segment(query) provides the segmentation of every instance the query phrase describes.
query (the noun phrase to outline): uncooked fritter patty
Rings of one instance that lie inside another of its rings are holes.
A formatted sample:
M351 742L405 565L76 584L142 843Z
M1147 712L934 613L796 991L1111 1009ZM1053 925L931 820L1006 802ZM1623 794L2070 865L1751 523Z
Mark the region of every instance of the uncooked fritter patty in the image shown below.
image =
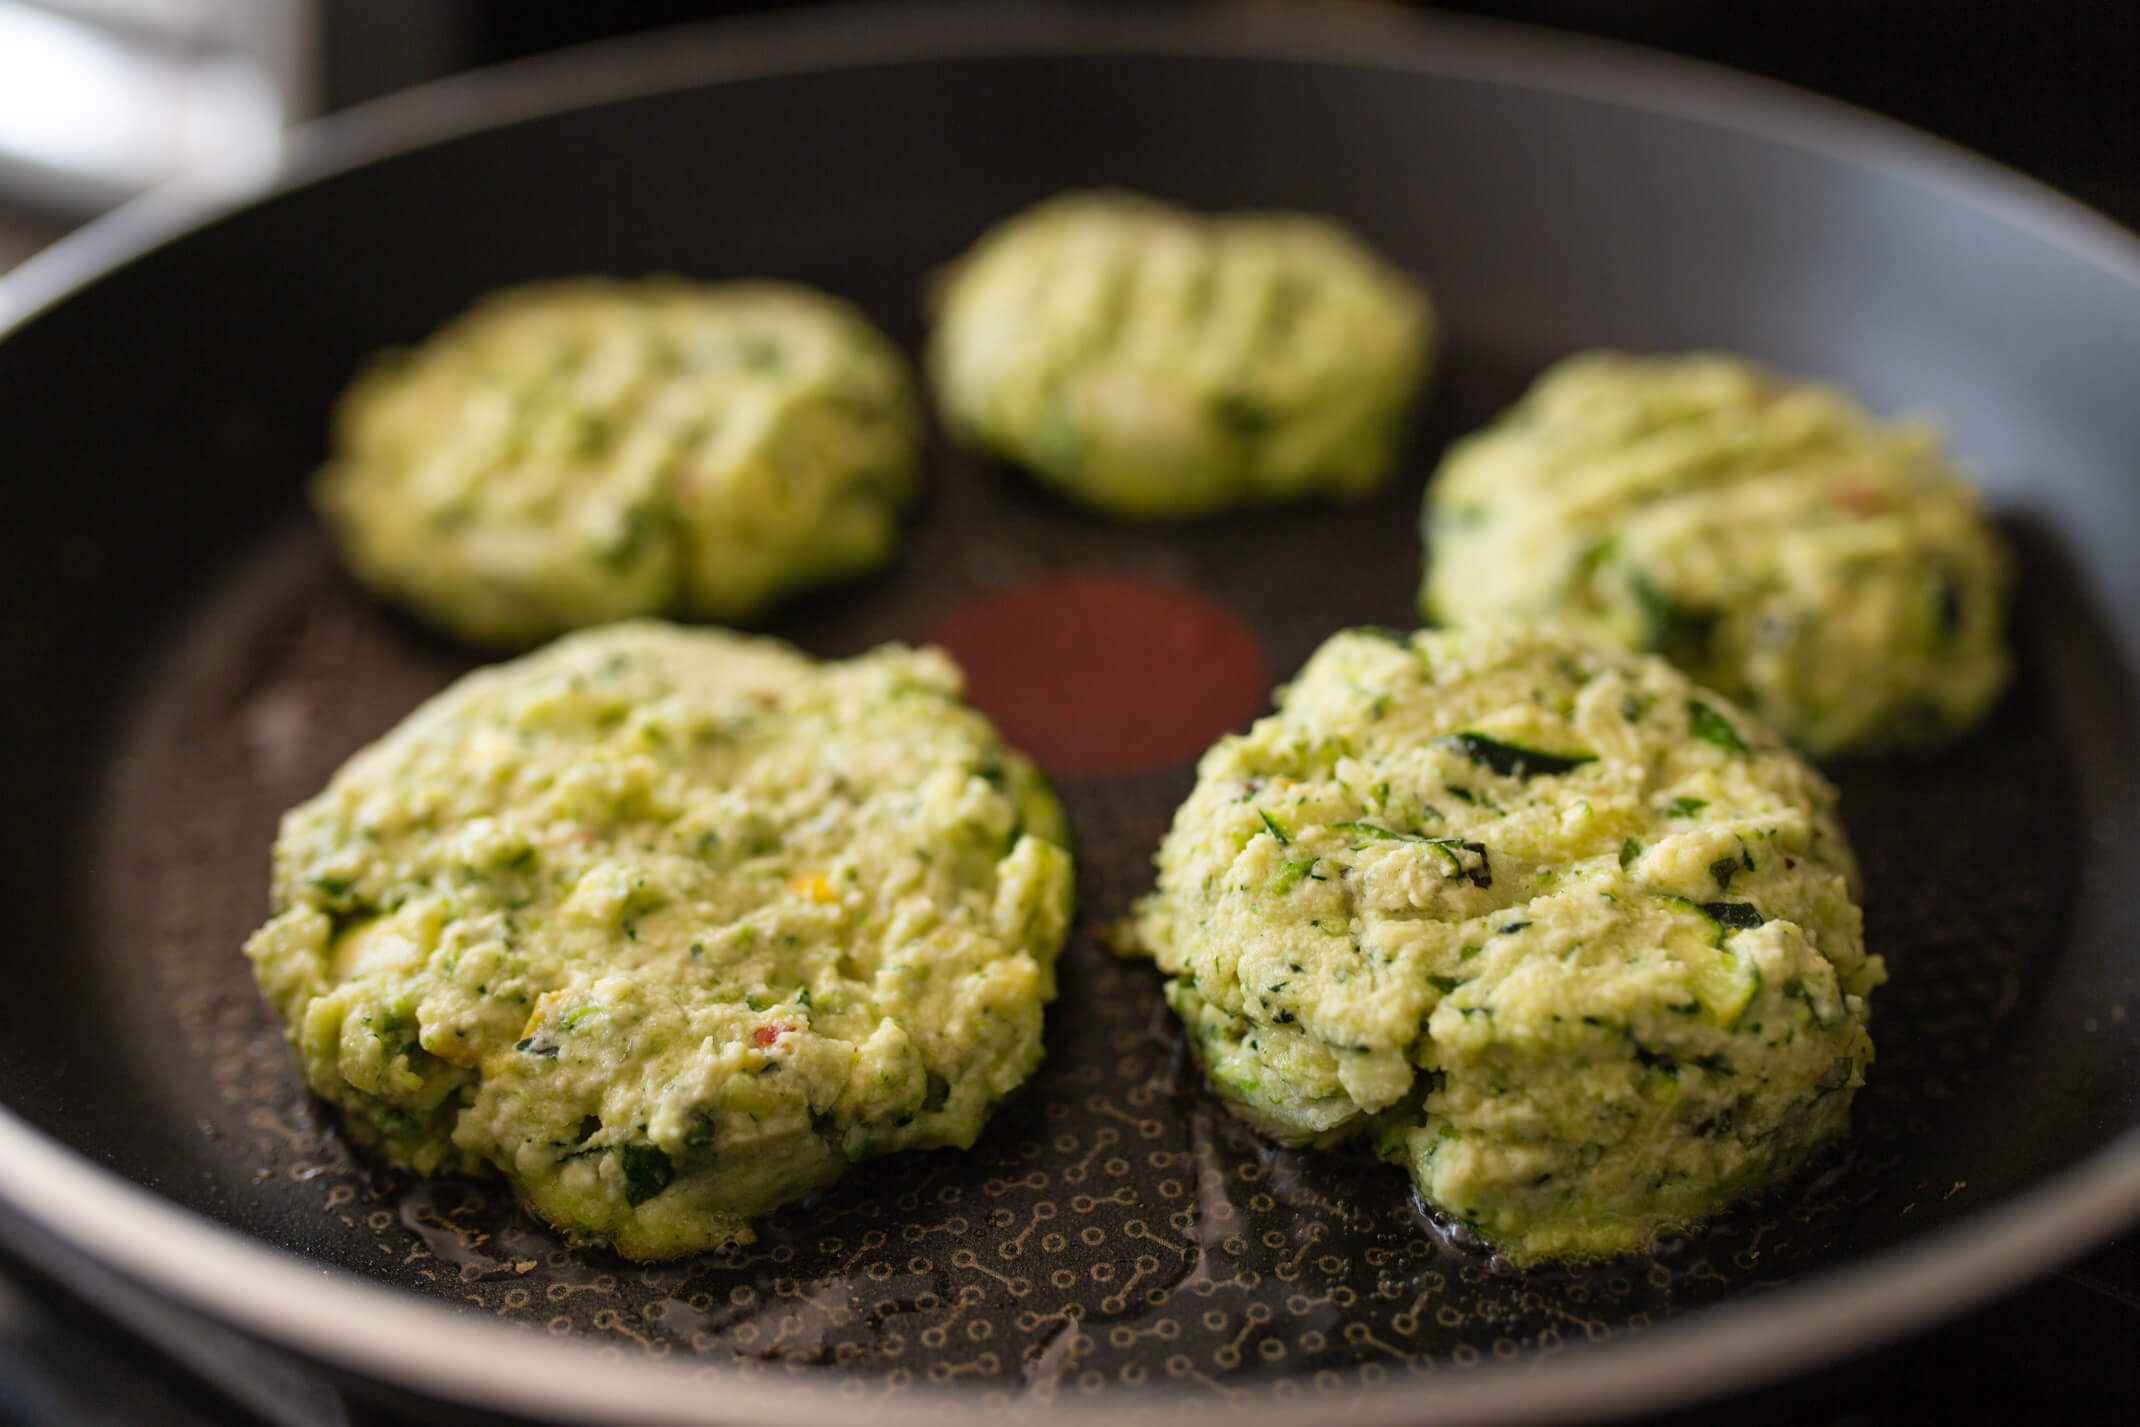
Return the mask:
M2004 640L2005 554L1969 486L1943 457L1937 436L1922 426L1882 424L1838 389L1786 380L1740 359L1715 353L1653 359L1594 352L1561 361L1498 421L1452 448L1429 491L1423 612L1432 620L1546 619L1575 624L1594 637L1663 653L1699 681L1732 696L1813 753L1938 743L1967 731L1992 705L2010 671Z
M780 283L581 279L536 284L491 295L413 351L378 359L339 404L332 457L315 482L315 501L360 580L462 638L484 645L528 645L566 630L646 613L743 622L791 591L876 567L896 548L899 513L916 491L919 417L904 359L858 312L830 296Z
M1157 887L1135 916L1134 938L1168 976L1167 993L1213 1086L1234 1112L1275 1139L1321 1145L1360 1135L1410 1171L1423 1198L1518 1262L1614 1256L1793 1173L1811 1152L1842 1134L1869 1057L1866 996L1885 974L1863 946L1853 861L1828 784L1775 734L1654 657L1604 650L1565 634L1511 626L1413 635L1355 630L1334 635L1281 694L1278 712L1210 749L1159 853Z
M1432 308L1419 286L1331 221L1293 213L1196 214L1127 193L1066 195L1038 205L990 230L942 285L929 364L944 423L961 439L1001 454L1079 500L1128 519L1176 519L1315 495L1354 498L1376 489L1391 469L1409 407L1430 366L1435 336Z
M501 1172L530 1207L575 1240L606 1239L628 1258L666 1258L751 1237L749 1221L866 1158L908 1148L971 1145L992 1109L1040 1063L1042 1019L1073 897L1062 812L1039 775L959 699L959 673L941 653L888 646L847 662L818 664L777 642L641 622L585 633L461 680L347 764L320 795L286 815L275 849L274 914L246 948L314 1091L340 1109L351 1134L417 1171Z

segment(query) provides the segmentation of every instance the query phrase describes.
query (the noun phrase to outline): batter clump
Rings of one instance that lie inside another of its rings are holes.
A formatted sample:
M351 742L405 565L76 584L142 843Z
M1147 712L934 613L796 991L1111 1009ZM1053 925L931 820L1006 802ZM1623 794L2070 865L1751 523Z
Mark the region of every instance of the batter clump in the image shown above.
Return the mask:
M1330 220L1297 213L1199 215L1147 198L1118 192L1069 194L1044 202L995 227L955 265L941 290L929 364L944 423L959 439L1001 454L1077 500L1130 520L1180 519L1313 496L1357 498L1377 489L1391 469L1411 404L1431 365L1436 335L1432 307L1420 286Z
M1071 912L1074 881L1061 809L1037 772L959 699L959 672L941 653L887 646L848 662L818 664L779 642L642 622L586 633L459 681L346 764L321 794L286 815L275 848L273 916L245 948L314 1092L339 1109L351 1136L418 1172L501 1173L534 1211L576 1241L605 1239L627 1258L661 1259L752 1238L750 1221L870 1157L905 1149L971 1145L991 1113L1041 1062L1042 1016Z
M1659 651L1700 682L1730 695L1814 754L1947 743L1975 724L1995 701L2011 670L2004 639L2007 561L1973 492L1925 426L1881 423L1837 388L1789 380L1721 353L1650 358L1591 352L1556 364L1509 413L1452 448L1431 486L1426 513L1427 569L1420 607L1434 621L1555 620L1624 647Z
M1157 856L1157 889L1137 907L1133 938L1167 976L1166 992L1214 1089L1240 1118L1285 1143L1326 1145L1361 1135L1411 1174L1422 1199L1518 1263L1617 1256L1788 1176L1842 1132L1871 1055L1866 998L1885 970L1864 948L1853 861L1830 785L1775 733L1655 657L1607 650L1555 629L1489 626L1449 632L1346 631L1330 638L1280 696L1276 713L1212 747Z
M379 357L337 408L331 459L315 481L314 498L351 569L364 583L459 637L482 645L529 645L571 629L644 614L744 622L792 592L879 566L897 547L899 515L918 487L919 413L904 359L856 310L827 295L783 283L584 279L540 283L491 295L412 351Z

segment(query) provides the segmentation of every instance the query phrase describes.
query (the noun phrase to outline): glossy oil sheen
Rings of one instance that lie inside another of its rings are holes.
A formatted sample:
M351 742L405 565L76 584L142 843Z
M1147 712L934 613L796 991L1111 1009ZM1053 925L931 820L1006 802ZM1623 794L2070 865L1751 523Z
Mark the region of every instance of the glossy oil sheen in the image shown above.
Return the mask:
M935 1379L1068 1395L1158 1381L1226 1385L1285 1374L1304 1394L1448 1372L1614 1336L1937 1229L2082 1159L2140 1116L2132 671L2139 651L2140 409L2140 291L1950 189L1668 116L1488 82L1306 60L1100 55L895 63L638 98L441 144L267 200L91 284L0 342L7 439L4 660L7 995L0 999L0 1096L38 1126L187 1206L352 1271L639 1356L691 1354L772 1374L826 1365L891 1389ZM1246 621L1283 677L1337 625L1410 622L1420 487L1446 440L1488 418L1545 363L1578 345L1726 346L1856 386L1876 408L1933 407L2005 516L2020 555L2017 689L1981 736L1938 762L1838 765L1846 818L1866 865L1868 938L1894 974L1874 1002L1878 1055L1847 1153L1807 1183L1641 1261L1519 1275L1431 1232L1395 1172L1356 1158L1272 1150L1223 1116L1187 1064L1149 968L1114 960L1098 936L1149 883L1149 857L1192 768L1062 781L1081 852L1082 907L1043 1071L972 1152L873 1165L770 1223L758 1247L650 1269L563 1248L492 1187L417 1183L358 1164L307 1104L236 948L263 913L275 815L473 659L364 601L337 572L299 502L332 394L371 347L416 337L488 287L576 270L796 277L851 297L914 349L922 279L991 219L1058 188L1104 181L1207 205L1299 206L1338 214L1435 287L1451 329L1444 372L1393 487L1368 504L1249 513L1173 531L1123 529L941 446L905 554L887 574L792 605L770 627L822 656L922 635L970 598L1018 579L1096 567L1195 589Z

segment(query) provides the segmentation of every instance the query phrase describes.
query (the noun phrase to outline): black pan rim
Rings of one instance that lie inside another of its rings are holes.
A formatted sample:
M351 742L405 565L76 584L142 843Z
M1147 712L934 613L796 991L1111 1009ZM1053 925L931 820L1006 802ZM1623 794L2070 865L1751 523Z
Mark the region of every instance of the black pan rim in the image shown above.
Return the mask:
M731 20L463 76L365 106L298 134L274 175L231 174L166 189L132 204L40 255L0 283L0 339L106 274L251 202L462 134L638 95L797 73L999 55L1165 54L1320 63L1485 81L1513 89L1598 100L1809 151L1891 181L1940 189L2125 282L2140 286L2140 240L2052 190L1949 144L1847 106L1712 67L1599 42L1474 20L1375 17L1337 26L1266 17L1097 14L1050 6L1007 14L956 3ZM622 1400L647 1422L759 1421L772 1412L818 1417L785 1386L725 1375L717 1395L695 1373L664 1364L608 1362L583 1345L553 1343L325 1268L179 1208L42 1135L0 1104L0 1195L50 1232L162 1294L311 1359L438 1398L551 1419L605 1421ZM1413 1420L1429 1410L1451 1421L1500 1422L1652 1411L1803 1370L1931 1325L2016 1286L2140 1218L2140 1129L2129 1130L2085 1160L2012 1200L1941 1231L1760 1296L1704 1310L1625 1342L1540 1365L1466 1373L1464 1381L1363 1391L1347 1413L1363 1423ZM939 1420L984 1411L978 1393L919 1389L872 1412L882 1421ZM1298 1410L1266 1395L1184 1414L1275 1421ZM1090 1416L1078 1403L1020 1403L1020 1415L1067 1420ZM1191 1410L1155 1391L1138 1395L1148 1405Z

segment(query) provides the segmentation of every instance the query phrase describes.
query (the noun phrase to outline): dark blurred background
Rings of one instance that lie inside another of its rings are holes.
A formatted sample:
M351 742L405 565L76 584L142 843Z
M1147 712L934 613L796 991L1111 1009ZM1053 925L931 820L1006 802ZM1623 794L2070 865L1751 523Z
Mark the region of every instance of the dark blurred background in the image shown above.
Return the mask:
M0 0L0 270L91 214L190 165L269 163L281 127L446 73L588 40L740 12L804 8L797 0L102 0ZM2140 7L2131 0L1463 0L1429 7L1390 0L1200 0L1203 8L1439 9L1550 26L1654 47L1774 77L1903 120L2020 168L2134 227L2140 227L2140 116L2131 99L2140 64Z
M618 34L740 12L802 7L757 0L0 0L0 272L110 205L189 168L271 166L283 127L446 73ZM2140 230L2140 1L2119 0L1487 0L1414 7L1373 0L1203 0L1207 8L1429 8L1544 25L1653 47L1769 76L1888 115L2003 161ZM1929 1337L1818 1377L1674 1419L1675 1423L1945 1424L2027 1412L2040 1421L2122 1423L2140 1420L2140 1235L2131 1235L2079 1266ZM291 1368L217 1359L246 1350L205 1337L176 1353L156 1350L90 1311L68 1289L0 1253L0 1427L104 1422L373 1424ZM259 1392L230 1396L230 1381L251 1381Z
M1231 8L1415 9L1465 13L1555 27L1646 45L1767 75L1901 119L2042 177L2082 199L2131 214L2140 203L2140 112L2134 102L2140 76L2140 6L2129 0L1485 0L1429 5L1330 0L1297 0L1289 5L1238 3ZM700 0L615 0L598 6L563 0L481 0L446 7L462 12L464 52L488 58L522 54L600 35L711 15L780 6ZM324 91L330 104L362 93L378 80L372 74L345 72Z

